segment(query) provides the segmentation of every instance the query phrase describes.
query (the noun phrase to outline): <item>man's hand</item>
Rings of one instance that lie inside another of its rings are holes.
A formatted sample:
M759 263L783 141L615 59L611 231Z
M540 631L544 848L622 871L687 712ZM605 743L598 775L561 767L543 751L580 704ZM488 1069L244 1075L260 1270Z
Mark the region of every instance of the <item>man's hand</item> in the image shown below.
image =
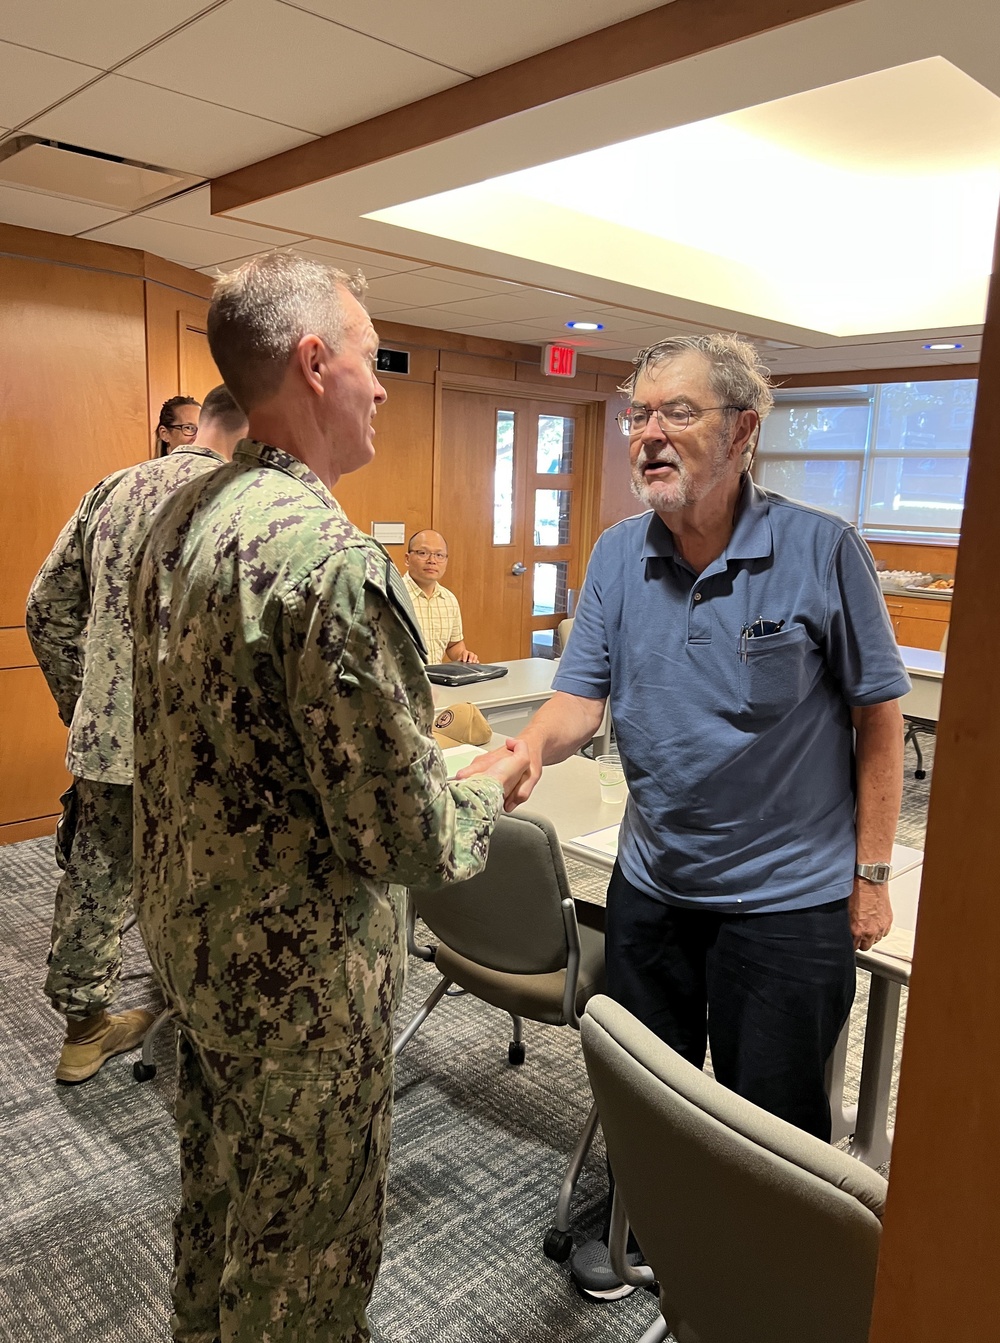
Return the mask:
M876 884L855 876L854 887L849 902L851 926L855 950L868 950L876 943L886 936L892 927L893 917L887 883Z
M523 739L507 739L503 748L478 756L457 774L457 779L462 780L478 774L486 774L499 780L504 788L505 798L504 809L509 812L522 803L529 797L541 773L541 759L537 751L532 751Z
M446 658L450 661L458 663L469 663L478 664L480 660L479 656L467 649L464 639L448 645L445 651Z

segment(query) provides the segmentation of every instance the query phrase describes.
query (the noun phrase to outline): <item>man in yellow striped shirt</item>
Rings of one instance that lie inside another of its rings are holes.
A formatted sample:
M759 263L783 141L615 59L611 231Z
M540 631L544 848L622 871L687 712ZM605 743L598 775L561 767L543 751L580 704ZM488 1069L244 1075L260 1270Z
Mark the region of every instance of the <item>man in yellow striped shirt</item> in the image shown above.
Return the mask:
M464 641L460 607L456 596L439 582L447 567L448 553L445 538L435 531L425 530L415 534L410 538L405 559L406 571L403 577L428 649L428 663L437 664L447 661L479 663L479 656L467 649Z

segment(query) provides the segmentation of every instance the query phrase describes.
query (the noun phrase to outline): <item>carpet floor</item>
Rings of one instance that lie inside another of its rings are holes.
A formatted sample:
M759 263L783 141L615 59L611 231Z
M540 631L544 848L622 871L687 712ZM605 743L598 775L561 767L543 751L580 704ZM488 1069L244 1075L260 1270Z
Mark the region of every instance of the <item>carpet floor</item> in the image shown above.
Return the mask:
M606 1307L586 1302L574 1291L566 1265L554 1265L540 1253L561 1175L590 1103L577 1033L526 1023L527 1061L518 1069L507 1064L508 1019L477 1001L463 997L443 1002L399 1060L384 1260L370 1311L375 1343L565 1343L632 1343L656 1317L654 1298L643 1292ZM61 1038L60 1022L41 994L57 871L49 838L0 848L0 1007L5 1045L0 1054L0 1235L0 1343L168 1343L171 1221L178 1197L176 1145L170 1112L173 1072L171 1031L160 1036L157 1077L141 1086L133 1080L131 1058L113 1059L88 1085L60 1088L50 1080ZM605 1191L603 1146L598 1138L581 1178L573 1210L577 1240L599 1232ZM121 1000L125 1005L157 1007L158 999L138 936L128 936ZM898 840L922 848L933 751L930 743L925 781L907 778ZM856 1096L868 980L861 973L852 1024L847 1094ZM412 959L401 1021L407 1021L438 978L433 968ZM579 895L599 898L603 881L594 870L573 862L570 879Z

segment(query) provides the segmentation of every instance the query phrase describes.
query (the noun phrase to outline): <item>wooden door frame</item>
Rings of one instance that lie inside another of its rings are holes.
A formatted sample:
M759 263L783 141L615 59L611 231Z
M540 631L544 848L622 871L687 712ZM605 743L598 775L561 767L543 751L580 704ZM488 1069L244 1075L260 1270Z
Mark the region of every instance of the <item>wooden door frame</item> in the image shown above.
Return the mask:
M587 560L600 533L600 505L599 490L603 472L604 438L607 405L618 393L561 387L547 383L529 383L437 370L434 383L433 475L432 492L432 525L436 527L440 519L440 501L443 424L443 395L446 390L473 392L537 401L554 400L583 406L585 410L583 432L584 466L581 481L581 506L580 511L581 553Z

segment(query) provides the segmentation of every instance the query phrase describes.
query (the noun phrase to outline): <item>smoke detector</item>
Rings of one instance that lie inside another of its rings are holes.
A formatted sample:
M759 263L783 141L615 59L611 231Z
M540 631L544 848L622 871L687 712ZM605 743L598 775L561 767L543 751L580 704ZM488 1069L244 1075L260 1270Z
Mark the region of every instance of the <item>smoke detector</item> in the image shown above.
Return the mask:
M59 142L23 134L0 144L0 183L66 199L132 212L173 196L203 181L200 177Z

